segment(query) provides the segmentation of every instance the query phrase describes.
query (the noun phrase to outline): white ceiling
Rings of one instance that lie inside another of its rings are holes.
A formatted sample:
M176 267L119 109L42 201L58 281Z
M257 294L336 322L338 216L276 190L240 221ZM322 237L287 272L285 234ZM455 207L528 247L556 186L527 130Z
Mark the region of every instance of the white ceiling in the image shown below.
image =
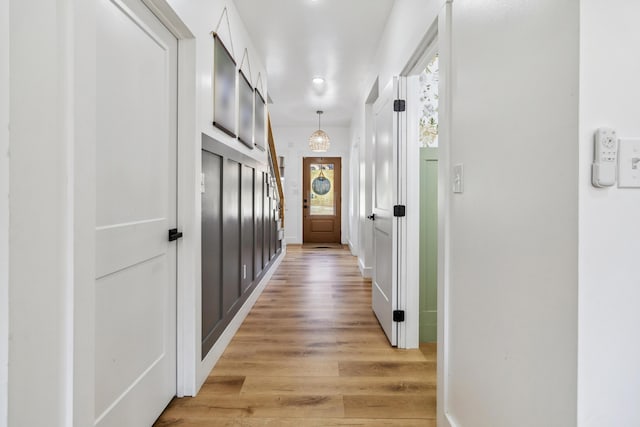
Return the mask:
M268 91L273 103L269 107L272 123L276 126L317 126L316 110L324 110L322 125L348 125L361 93L362 84L372 60L394 0L234 0L243 21L256 48L264 59L268 78ZM315 76L323 77L326 83L319 87L311 82Z

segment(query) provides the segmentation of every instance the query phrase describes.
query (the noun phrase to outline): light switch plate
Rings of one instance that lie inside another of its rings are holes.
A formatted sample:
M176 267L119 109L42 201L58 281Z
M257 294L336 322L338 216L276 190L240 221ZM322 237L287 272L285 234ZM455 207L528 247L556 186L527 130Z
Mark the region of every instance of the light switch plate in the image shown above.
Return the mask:
M619 141L618 164L618 188L640 188L640 138L621 138Z
M464 189L464 181L463 164L456 164L453 168L453 193L463 193Z

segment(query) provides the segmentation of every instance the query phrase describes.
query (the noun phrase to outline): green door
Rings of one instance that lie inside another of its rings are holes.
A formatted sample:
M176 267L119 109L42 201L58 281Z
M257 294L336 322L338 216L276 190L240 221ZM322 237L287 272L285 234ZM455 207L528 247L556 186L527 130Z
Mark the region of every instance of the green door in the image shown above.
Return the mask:
M419 331L420 342L437 342L437 268L438 260L437 256L438 246L438 148L421 148L420 185L420 303Z

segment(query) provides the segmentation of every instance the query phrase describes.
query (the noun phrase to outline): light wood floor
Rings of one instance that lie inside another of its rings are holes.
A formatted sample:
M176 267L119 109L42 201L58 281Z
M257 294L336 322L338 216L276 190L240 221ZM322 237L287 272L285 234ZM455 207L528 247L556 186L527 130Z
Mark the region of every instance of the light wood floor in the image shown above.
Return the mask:
M344 248L317 248L288 245L286 257L197 396L193 398L174 399L155 425L160 426L240 426L245 427L262 426L285 427L314 426L412 426L435 427L436 401L436 350L434 345L423 345L420 350L400 350L390 347L371 309L371 282L360 277L356 259Z

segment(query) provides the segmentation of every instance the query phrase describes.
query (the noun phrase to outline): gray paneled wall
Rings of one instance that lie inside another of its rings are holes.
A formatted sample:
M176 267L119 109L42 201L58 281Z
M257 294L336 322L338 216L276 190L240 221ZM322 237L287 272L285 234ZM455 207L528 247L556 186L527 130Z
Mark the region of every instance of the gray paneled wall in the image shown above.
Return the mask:
M278 203L271 185L268 167L203 134L202 169L204 176L204 191L202 198L202 357L203 359L270 266L273 259L281 251L281 243L278 239L276 216L274 210Z
M223 280L222 293L223 316L229 313L241 294L240 289L240 234L241 230L240 223L240 173L242 164L227 158L225 162L225 168L223 175L222 197L223 201L223 237L221 251Z
M268 174L263 173L263 177L264 187L265 191L263 195L263 201L264 205L263 214L263 267L267 265L270 259L270 226L269 228L270 220L270 211L271 207L270 196L270 186L268 178Z
M202 292L202 301L207 301L206 310L203 303L202 318L203 343L215 342L215 338L210 337L216 325L222 317L221 312L220 293L222 281L222 273L219 241L222 242L222 160L221 156L202 150L202 170L206 172L204 181L206 190L202 195L202 277L203 281ZM206 277L206 286L203 285Z
M242 212L241 239L242 243L241 248L241 264L242 268L241 289L242 293L246 292L250 287L254 279L254 271L255 237L255 221L256 217L255 212L255 168L245 165L242 168L242 182L241 186L242 202L241 200Z
M262 213L264 210L264 183L263 172L259 171L256 171L255 182L255 206L254 204L256 221L255 232L255 255L254 259L255 269L255 275L258 276L263 271L264 265L263 261L264 243L263 245L264 240L263 225L264 221Z

